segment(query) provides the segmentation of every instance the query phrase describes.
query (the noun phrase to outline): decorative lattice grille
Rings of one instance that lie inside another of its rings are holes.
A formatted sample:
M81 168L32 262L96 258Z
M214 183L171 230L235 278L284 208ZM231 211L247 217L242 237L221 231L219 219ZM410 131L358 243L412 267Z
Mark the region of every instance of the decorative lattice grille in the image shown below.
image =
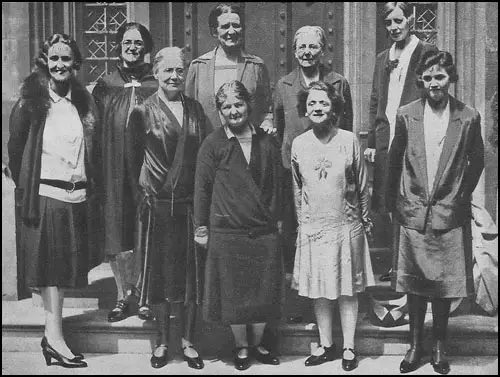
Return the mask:
M87 52L84 65L86 81L92 84L96 83L98 79L109 73L118 58L117 45L115 41L115 36L117 31L120 26L127 22L127 4L115 2L86 2L84 5L84 17L83 21L84 29L84 47Z
M426 41L430 43L436 44L437 40L437 2L412 2L415 23L414 25L415 35L420 39Z

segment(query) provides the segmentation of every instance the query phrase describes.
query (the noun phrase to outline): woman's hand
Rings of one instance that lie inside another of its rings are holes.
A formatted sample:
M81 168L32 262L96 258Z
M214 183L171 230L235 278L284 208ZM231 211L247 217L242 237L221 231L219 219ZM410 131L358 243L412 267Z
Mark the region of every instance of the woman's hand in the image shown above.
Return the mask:
M207 248L208 240L208 227L206 226L201 226L197 228L196 229L194 233L194 241L199 245L204 248Z
M375 158L376 150L373 148L366 148L364 151L364 157L366 161L373 163L375 162Z
M274 126L272 121L269 119L264 119L264 120L260 126L265 132L271 135L275 135L277 134L277 130Z

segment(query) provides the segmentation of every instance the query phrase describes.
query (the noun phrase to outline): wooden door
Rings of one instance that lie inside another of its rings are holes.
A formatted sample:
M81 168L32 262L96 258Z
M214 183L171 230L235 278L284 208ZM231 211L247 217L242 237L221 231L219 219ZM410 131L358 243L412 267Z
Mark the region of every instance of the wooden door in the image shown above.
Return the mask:
M295 63L292 46L294 33L300 27L306 25L315 25L322 26L327 34L327 47L322 61L338 72L343 74L343 3L319 2L297 2L293 3L279 2L231 2L242 6L245 17L245 33L244 38L245 48L247 52L261 57L265 62L269 72L273 89L278 80L295 68ZM203 3L184 3L182 14L180 9L174 10L173 20L183 24L182 36L174 34L174 38L179 41L183 40L189 61L209 51L215 47L217 42L215 38L210 35L208 24L208 14L219 3L215 2L205 2ZM151 17L151 30L156 28L155 21Z

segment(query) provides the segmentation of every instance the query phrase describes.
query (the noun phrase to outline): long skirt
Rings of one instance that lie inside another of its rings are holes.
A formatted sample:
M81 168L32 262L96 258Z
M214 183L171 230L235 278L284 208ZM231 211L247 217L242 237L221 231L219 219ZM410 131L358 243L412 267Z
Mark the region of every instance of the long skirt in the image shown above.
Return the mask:
M203 317L205 321L227 324L237 324L269 322L280 317L283 294L283 262L277 232L258 236L252 238L245 234L235 234L221 233L211 231L208 252L206 263L203 308Z
M200 303L202 294L202 278L201 274L203 263L198 247L194 242L192 208L192 204L175 204L173 213L170 200L155 200L151 210L151 216L148 221L148 209L140 211L137 225L139 229L138 238L142 243L136 247L136 252L142 253L142 280L141 305L167 301L172 303L181 302L187 304L192 302Z
M393 268L394 272L392 283L393 288L398 292L415 294L432 298L454 298L465 297L474 294L472 248L472 241L470 224L450 230L432 230L429 222L424 233L395 224L399 229L394 232L399 239L399 251L394 254Z
M88 285L87 275L91 267L89 263L88 240L87 202L75 203L69 203L43 196L39 196L39 203L40 223L36 226L21 225L21 251L28 265L27 280L28 286L33 288L55 286L63 288L82 288Z

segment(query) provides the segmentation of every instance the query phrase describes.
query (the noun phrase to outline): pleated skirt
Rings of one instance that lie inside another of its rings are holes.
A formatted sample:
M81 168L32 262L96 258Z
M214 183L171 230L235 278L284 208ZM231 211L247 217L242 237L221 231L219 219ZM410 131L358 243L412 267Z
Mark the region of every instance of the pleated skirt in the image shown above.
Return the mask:
M394 274L392 284L393 288L398 292L415 294L432 298L455 298L466 297L474 294L472 247L472 242L470 224L450 230L432 230L429 222L424 233L416 230L397 225L398 229L394 232L399 239L397 243L399 249L395 256L393 263Z
M203 305L203 317L205 321L232 324L259 323L280 319L284 288L283 261L277 232L252 238L245 234L232 234L216 232L211 232L206 263Z
M75 203L69 203L43 196L39 196L40 221L38 226L27 226L22 224L20 229L21 235L20 251L25 257L27 265L27 283L29 287L36 288L54 286L62 288L82 288L88 285L88 279L87 275L91 267L89 255L88 221L87 202Z

